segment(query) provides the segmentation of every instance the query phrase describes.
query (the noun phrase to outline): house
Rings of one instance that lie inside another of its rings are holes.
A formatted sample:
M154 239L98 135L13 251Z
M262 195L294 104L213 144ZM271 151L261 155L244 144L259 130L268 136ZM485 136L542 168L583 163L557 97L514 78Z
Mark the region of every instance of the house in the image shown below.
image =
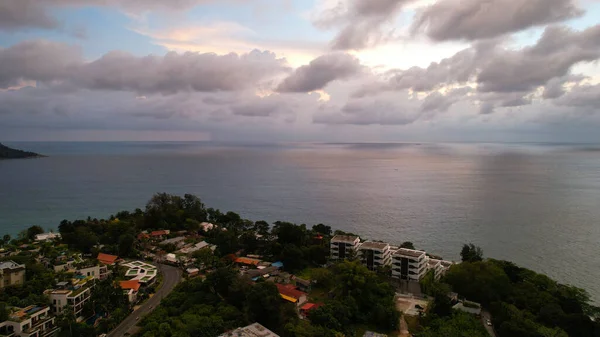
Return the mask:
M230 331L219 336L220 337L280 337L278 335L258 323L253 323L253 324Z
M34 240L38 242L45 241L50 241L56 239L60 239L61 237L62 236L58 233L49 232L49 233L36 234Z
M191 277L196 276L198 275L200 270L197 268L187 268L186 271L187 275Z
M6 287L19 285L23 285L25 281L26 266L22 264L18 264L13 261L5 261L0 263L0 289Z
M173 263L173 264L178 262L177 257L176 255L172 253L168 253L167 255L166 253L165 260L168 262Z
M159 230L157 231L152 231L150 234L151 237L154 238L160 238L164 236L166 236L170 234L170 231L168 230Z
M209 232L208 231L213 229L214 228L214 224L206 222L202 222L200 225L200 229L205 232Z
M135 303L137 300L137 295L139 290L141 286L140 282L137 280L129 280L127 281L121 281L120 280L119 285L124 292L124 294L128 299L130 303Z
M108 265L114 265L118 260L118 256L106 254L104 253L99 253L97 257L97 260L101 263Z
M462 311L471 314L478 316L482 315L481 314L481 304L473 302L467 301L463 301L456 304L452 307L453 309Z
M272 266L270 267L260 268L247 270L245 274L246 275L252 279L267 275L268 274L272 274L278 271L278 268Z
M281 297L286 300L290 302L295 303L298 308L307 301L307 294L301 291L297 290L295 286L290 284L285 285L277 283L276 285Z
M392 256L392 276L403 280L418 281L427 273L428 258L425 251L414 250L403 248L399 248Z
M300 309L300 314L304 316L305 317L307 316L309 312L320 307L324 305L323 303L313 303L307 302L309 303L305 303Z
M310 280L306 280L298 277L295 277L295 280L296 286L300 291L309 292L311 289L312 282Z
M162 246L172 244L176 246L176 247L180 247L184 245L185 242L184 242L186 238L182 236L178 237L164 240L158 244Z
M76 318L81 315L85 303L90 300L91 294L91 289L93 286L93 277L89 277L72 279L70 282L59 282L56 289L50 289L43 292L50 298L52 313L56 315L60 314L65 306L70 305Z
M370 270L375 270L380 267L386 266L391 264L391 257L390 246L388 243L368 241L359 245L358 249L360 258L362 263Z
M259 265L262 261L258 259L251 258L245 257L236 257L234 261L235 263L247 265L255 265L255 266Z
M150 238L150 235L145 231L142 232L137 235L137 239L140 240L145 240Z
M185 247L176 252L183 254L188 254L188 255L196 251L203 249L209 249L214 252L216 248L216 246L208 243L204 241L201 241L190 247Z
M0 335L8 337L42 337L53 336L59 329L55 324L55 317L50 314L50 306L37 306L33 305L25 308L18 308L14 307L9 309L10 311L8 319L5 321L0 323Z
M358 236L346 235L335 235L330 242L330 251L331 259L336 260L343 260L349 257L353 254L357 253L360 243L360 239Z

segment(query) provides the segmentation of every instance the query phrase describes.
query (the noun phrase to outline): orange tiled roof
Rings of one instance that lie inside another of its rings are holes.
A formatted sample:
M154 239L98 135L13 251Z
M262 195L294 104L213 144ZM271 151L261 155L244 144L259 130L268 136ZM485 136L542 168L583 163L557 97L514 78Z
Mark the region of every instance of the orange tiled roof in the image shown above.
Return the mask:
M120 287L123 289L132 289L136 291L138 291L141 285L140 284L138 280L131 280L127 281L120 281Z
M159 236L168 235L168 233L164 230L157 230L159 231L155 231L151 232L151 236Z
M118 256L111 255L102 253L99 253L97 257L98 261L99 261L102 263L110 265L115 263L115 262L118 258Z
M261 260L244 257L239 257L234 260L237 263L239 263L251 265L258 265L261 261Z

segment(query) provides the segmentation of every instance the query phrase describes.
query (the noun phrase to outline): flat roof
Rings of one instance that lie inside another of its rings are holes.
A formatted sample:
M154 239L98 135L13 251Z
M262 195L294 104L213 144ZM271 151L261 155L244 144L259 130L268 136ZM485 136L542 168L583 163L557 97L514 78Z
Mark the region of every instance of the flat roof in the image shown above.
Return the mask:
M426 254L426 252L424 251L413 250L404 248L399 248L394 254L394 255L398 255L414 257L419 257Z
M381 242L377 242L369 241L370 242L365 242L360 245L359 249L377 249L381 250L387 248L385 247L389 247L388 243Z
M348 235L335 235L331 240L331 242L345 242L352 243L358 239L360 238L358 236Z

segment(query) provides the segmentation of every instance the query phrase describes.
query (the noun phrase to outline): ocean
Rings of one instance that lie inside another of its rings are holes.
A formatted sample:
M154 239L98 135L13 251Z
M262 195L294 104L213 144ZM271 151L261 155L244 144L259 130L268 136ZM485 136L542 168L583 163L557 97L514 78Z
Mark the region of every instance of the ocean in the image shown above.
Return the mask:
M404 241L412 241L419 248L457 262L462 244L471 242L483 248L485 256L508 260L548 275L562 282L586 288L596 302L600 302L600 190L600 146L563 144L251 144L119 142L99 143L7 142L8 146L49 155L45 158L0 161L0 232L14 235L31 225L39 225L46 229L56 229L61 220L91 217L106 217L121 210L141 209L155 192L178 194L190 193L199 196L207 206L234 211L251 220L288 221L310 225L324 223L334 228L358 233L365 239L383 240L398 244Z

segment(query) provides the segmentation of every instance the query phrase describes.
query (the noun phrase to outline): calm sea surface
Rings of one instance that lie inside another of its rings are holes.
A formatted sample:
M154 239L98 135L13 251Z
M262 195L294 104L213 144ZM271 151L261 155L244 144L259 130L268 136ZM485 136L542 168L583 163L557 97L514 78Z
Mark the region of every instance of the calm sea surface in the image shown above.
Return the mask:
M193 143L13 143L7 145L47 154L48 158L0 161L0 233L15 234L32 224L55 229L61 220L88 217L105 217L118 211L144 207L146 201L156 192L197 194L208 206L237 212L250 220L284 220L307 224L326 223L335 228L356 232L365 238L385 240L395 243L412 240L417 247L458 261L461 244L472 242L482 247L486 256L510 260L565 282L585 288L600 303L600 147L585 145L399 144L331 144L243 146Z

